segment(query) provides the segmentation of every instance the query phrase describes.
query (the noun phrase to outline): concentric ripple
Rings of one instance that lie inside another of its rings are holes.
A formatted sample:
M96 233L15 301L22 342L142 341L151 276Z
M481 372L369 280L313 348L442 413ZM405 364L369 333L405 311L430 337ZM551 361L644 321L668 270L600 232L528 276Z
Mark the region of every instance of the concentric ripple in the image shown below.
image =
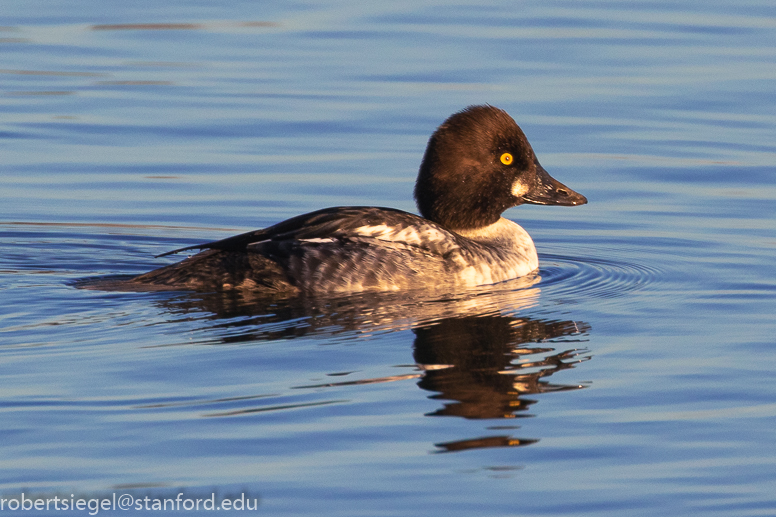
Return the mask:
M665 272L657 268L637 263L598 258L550 254L542 254L540 274L542 279L540 286L544 293L586 295L596 298L616 298L635 291L653 286L665 277Z

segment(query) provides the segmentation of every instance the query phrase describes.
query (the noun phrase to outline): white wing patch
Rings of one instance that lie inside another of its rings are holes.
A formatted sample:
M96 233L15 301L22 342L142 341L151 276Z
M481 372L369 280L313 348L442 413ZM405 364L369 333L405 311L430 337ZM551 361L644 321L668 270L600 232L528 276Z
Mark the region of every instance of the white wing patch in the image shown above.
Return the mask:
M538 268L538 259L532 239L522 227L502 217L499 221L483 228L465 231L455 231L460 235L479 243L488 248L499 248L506 253L497 258L493 253L484 251L473 256L462 250L449 254L446 259L456 266L453 281L459 285L471 287L496 283L526 275ZM447 245L442 247L448 251L453 251L458 247L450 235L430 225L404 227L381 224L361 226L354 231L359 235L398 244L417 245L433 243Z
M382 240L406 243L410 245L417 245L424 243L443 241L450 237L430 225L422 226L420 229L413 226L403 227L389 226L381 223L381 225L365 226L359 227L354 230L357 234Z
M308 238L306 239L299 239L298 238L299 242L308 243L330 243L337 242L337 239L333 238ZM249 250L261 251L265 243L271 242L271 239L267 239L251 243L246 246Z
M317 243L329 243L334 242L337 240L333 238L309 238L307 239L299 239L300 242Z
M259 249L261 246L263 244L270 241L270 239L265 239L263 240L250 243L245 247L248 249Z

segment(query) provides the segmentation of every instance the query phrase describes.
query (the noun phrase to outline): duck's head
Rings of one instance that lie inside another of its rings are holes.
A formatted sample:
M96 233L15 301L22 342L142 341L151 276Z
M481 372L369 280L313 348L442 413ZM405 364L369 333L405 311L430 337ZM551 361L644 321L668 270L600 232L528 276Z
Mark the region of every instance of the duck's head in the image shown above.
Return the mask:
M506 209L523 203L570 206L586 204L587 199L551 177L541 166L523 132L505 111L487 105L469 107L449 117L431 136L419 171L414 193L418 208L422 216L453 230L468 230L480 228L496 222Z

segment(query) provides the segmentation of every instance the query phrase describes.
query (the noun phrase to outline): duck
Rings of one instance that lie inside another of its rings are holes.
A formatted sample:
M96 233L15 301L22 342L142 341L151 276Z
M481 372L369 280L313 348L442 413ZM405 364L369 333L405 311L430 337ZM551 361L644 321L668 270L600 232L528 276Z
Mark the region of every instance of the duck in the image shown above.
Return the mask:
M502 215L505 210L523 204L574 206L586 204L588 199L553 178L540 164L523 131L506 111L490 105L472 105L448 117L431 135L421 162L414 189L414 196L419 215L392 208L364 206L346 206L326 208L285 220L272 226L215 241L172 250L157 257L195 250L200 251L186 259L129 279L131 284L151 287L201 291L246 291L270 294L322 294L425 289L466 289L495 284L532 274L540 267L533 239L521 226Z

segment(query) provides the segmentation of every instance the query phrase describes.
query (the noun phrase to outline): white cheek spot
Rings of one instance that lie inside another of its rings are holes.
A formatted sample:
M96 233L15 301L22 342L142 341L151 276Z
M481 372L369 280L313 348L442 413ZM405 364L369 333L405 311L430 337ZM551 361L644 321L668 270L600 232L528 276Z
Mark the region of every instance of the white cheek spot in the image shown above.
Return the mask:
M518 178L513 184L511 191L513 196L517 197L521 197L529 191L529 187L522 183Z

